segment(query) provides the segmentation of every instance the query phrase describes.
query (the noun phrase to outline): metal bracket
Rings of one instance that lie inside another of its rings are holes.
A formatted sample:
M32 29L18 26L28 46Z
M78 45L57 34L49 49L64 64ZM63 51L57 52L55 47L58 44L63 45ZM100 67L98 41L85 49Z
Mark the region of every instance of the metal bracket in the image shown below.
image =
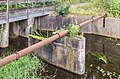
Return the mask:
M107 18L103 17L103 27L105 27L106 19Z
M106 24L106 20L107 14L106 12L103 18L103 26L104 28Z

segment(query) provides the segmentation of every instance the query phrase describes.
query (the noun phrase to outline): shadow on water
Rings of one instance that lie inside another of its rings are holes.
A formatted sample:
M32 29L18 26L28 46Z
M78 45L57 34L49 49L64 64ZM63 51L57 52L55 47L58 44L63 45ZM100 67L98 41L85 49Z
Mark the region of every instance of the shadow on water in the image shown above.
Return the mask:
M120 79L120 40L106 37L100 36L99 35L85 34L86 40L86 71L84 75L78 75L67 71L56 67L50 64L49 64L45 61L46 65L47 64L45 68L45 72L41 75L50 76L50 75L52 76L56 76L52 79ZM11 39L10 42L11 47L3 50L4 49L0 49L0 52L2 52L5 54L8 50L13 51L13 49L18 50L22 49L26 47L27 47L27 41L29 41L25 38L17 37L19 38ZM0 53L2 54L0 56L4 54ZM38 73L39 75L39 70Z
M4 56L2 57L7 56L12 53L20 50L23 49L28 46L28 43L26 38L22 37L17 37L15 38L10 38L9 43L10 43L9 47L5 48L0 48L0 57L2 56Z

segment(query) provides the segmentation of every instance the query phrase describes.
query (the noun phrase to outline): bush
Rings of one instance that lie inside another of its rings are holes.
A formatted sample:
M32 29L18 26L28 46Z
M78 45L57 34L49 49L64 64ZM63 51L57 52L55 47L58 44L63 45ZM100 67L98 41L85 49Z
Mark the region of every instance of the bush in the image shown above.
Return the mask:
M56 8L56 12L60 15L64 16L68 15L70 6L69 3L65 3L61 2L59 4L58 2L58 7Z
M79 31L79 26L74 24L70 24L69 28L70 26L69 31L70 37L74 38L75 37L78 35Z
M36 56L32 55L28 55L24 57L23 57L18 60L11 63L5 66L0 69L0 79L33 79L37 78L37 69L39 68L43 68L44 63L37 58Z
M109 16L116 17L120 17L120 1L118 0L92 0L93 6L101 9L105 9L103 10L106 11L111 15Z

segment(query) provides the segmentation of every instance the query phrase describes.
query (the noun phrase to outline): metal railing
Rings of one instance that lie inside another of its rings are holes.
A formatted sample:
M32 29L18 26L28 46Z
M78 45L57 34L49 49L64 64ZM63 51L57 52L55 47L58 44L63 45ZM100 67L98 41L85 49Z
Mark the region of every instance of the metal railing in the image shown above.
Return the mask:
M4 1L6 0L1 0L0 3L0 20L6 19L6 21L7 23L7 19L11 18L11 17L15 18L13 17L17 17L21 16L25 18L29 18L31 14L31 17L33 14L33 16L38 13L40 13L44 15L46 13L44 12L50 11L54 11L54 7L53 9L55 1L56 0L10 0ZM8 17L9 15L9 18Z

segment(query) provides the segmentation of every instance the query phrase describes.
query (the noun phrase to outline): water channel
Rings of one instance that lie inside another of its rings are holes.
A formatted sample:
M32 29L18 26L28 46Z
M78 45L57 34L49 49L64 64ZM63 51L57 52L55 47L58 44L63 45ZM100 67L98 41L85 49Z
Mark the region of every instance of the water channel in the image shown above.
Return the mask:
M45 71L47 71L43 74L41 75L49 76L53 75L55 76L54 79L120 79L120 40L118 39L117 39L103 36L91 34L85 34L86 40L86 70L85 74L81 75L78 75L63 69L62 69L50 64L47 62L43 60L46 64ZM8 55L5 53L9 50L10 51L13 51L13 49L11 50L11 47L14 48L14 50L19 50L24 48L27 47L27 39L22 37L16 37L18 38L10 39L10 47L6 49L0 49L1 55L1 56L5 55L3 56ZM38 74L39 76L39 72L38 70Z

